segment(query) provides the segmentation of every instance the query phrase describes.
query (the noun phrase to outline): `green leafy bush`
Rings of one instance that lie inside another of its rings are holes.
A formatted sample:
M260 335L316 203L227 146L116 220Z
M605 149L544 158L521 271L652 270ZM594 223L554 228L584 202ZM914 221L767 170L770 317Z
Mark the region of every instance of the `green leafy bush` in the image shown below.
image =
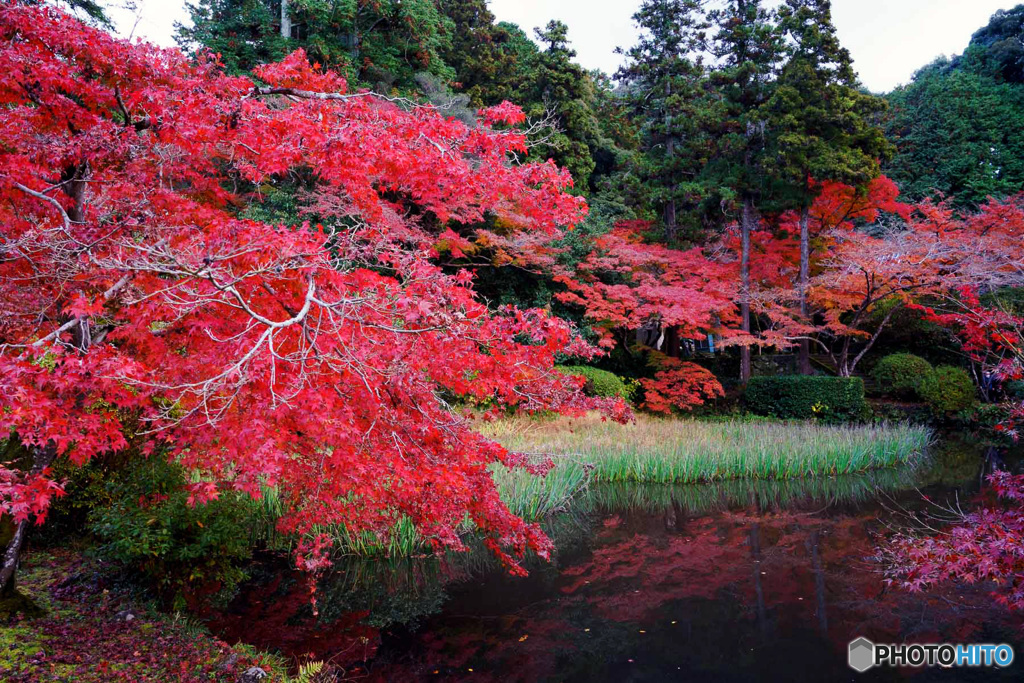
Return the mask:
M904 398L911 398L918 395L918 388L923 379L933 370L932 365L926 360L911 353L895 353L884 357L877 363L872 371L872 377L876 382L880 391L884 394Z
M132 460L126 469L106 484L109 503L92 511L88 526L101 542L97 549L101 557L119 564L130 573L141 575L154 583L163 597L171 597L179 608L185 592L191 589L219 588L222 595L227 596L245 576L243 566L252 556L253 543L249 532L250 508L238 493L229 492L210 502L193 506L189 505L186 473L182 467L155 456Z
M747 386L744 399L749 409L754 413L786 419L818 419L828 422L841 422L865 419L870 411L864 396L864 384L862 379L824 376L785 375L768 377L760 376L751 378Z
M588 366L557 366L557 370L567 375L583 377L587 380L583 390L588 396L609 397L618 396L628 400L631 398L631 391L620 377L611 372Z
M970 409L976 404L976 391L974 383L969 374L961 368L946 365L942 365L933 369L922 381L918 389L919 394L929 406L936 417L942 419L950 418L956 414Z
M1005 383L1003 388L1007 396L1012 399L1024 399L1024 380L1012 380Z

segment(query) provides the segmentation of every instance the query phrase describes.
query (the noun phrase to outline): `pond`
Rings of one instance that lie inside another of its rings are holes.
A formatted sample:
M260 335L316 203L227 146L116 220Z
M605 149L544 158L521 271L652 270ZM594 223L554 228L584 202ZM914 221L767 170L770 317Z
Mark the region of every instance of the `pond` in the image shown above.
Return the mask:
M268 562L225 612L209 618L210 626L229 642L242 641L281 653L297 662L318 658L343 666L350 679L377 681L790 681L883 680L1018 680L1020 663L1003 670L876 669L857 675L846 664L848 642L861 635L877 642L1010 642L1021 655L1019 620L993 604L988 587L948 588L915 595L885 586L872 559L877 536L890 524L903 524L905 512L968 500L979 491L988 459L956 442L939 446L929 465L862 476L783 482L738 482L701 486L594 486L567 512L544 523L559 549L551 562L528 561L529 576L510 576L484 551L392 561L348 560L318 584L318 617L313 617L307 584L297 575Z

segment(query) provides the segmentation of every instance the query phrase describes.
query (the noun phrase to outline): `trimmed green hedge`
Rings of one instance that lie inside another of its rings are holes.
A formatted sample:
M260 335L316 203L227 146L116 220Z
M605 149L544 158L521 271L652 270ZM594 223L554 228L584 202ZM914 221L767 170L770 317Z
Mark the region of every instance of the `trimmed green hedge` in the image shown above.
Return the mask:
M969 374L965 370L953 366L943 365L937 367L922 380L918 390L921 396L928 404L937 418L949 418L960 412L973 407L976 402L976 391L974 382Z
M877 383L879 391L884 394L904 398L912 398L918 395L918 388L926 376L932 372L932 365L926 360L911 353L895 353L886 356L879 361L872 370L872 376Z
M807 419L816 418L831 422L841 422L865 419L871 411L865 399L864 384L862 378L852 378L821 376L788 375L755 377L751 378L746 388L745 399L748 408L754 413L786 419Z
M567 375L584 377L587 381L583 391L589 396L610 397L618 396L628 400L630 393L621 378L611 372L588 366L555 366L558 371Z

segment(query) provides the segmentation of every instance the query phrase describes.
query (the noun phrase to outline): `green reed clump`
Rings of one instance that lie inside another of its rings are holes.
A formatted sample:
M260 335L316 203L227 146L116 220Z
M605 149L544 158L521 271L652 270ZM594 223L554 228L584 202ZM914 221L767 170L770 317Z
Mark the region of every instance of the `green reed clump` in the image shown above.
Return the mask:
M523 469L494 465L491 470L500 495L512 513L532 522L563 511L579 500L587 507L592 497L587 492L589 482L683 484L737 480L779 480L860 473L907 463L927 447L931 439L928 429L901 424L876 426L828 426L811 423L747 422L708 422L640 417L636 423L625 426L591 417L580 420L515 418L484 424L481 431L513 451L549 455L556 464L547 474L539 477ZM329 535L339 555L394 558L430 553L432 549L408 518L401 517L385 533L351 532L342 525L320 526L312 531ZM283 511L276 491L268 488L260 500L250 502L253 522L250 527L254 543L276 548L290 547L296 539L279 535L275 526ZM697 487L672 494L700 498L723 493ZM632 496L628 487L608 495ZM471 521L464 521L463 531L472 532ZM784 490L771 494L783 498Z
M589 480L589 467L557 458L556 466L544 476L534 475L522 468L510 468L497 464L492 467L492 474L500 496L512 513L528 521L536 521L553 513L566 510L575 496L585 489ZM352 555L366 557L403 557L432 552L431 544L421 536L410 519L402 516L386 532L377 533L370 531L354 532L342 525L315 526L310 532L315 535L326 534L331 540L338 555ZM276 489L266 488L259 500L249 500L250 522L249 526L252 545L279 550L291 550L296 538L280 534L276 527L277 521L284 514L283 506ZM471 531L473 527L467 519L462 526L465 532Z
M925 450L932 438L928 429L904 424L856 426L830 426L814 423L708 422L640 417L636 423L623 425L590 417L579 420L556 419L544 421L516 418L483 425L483 432L514 451L571 455L581 468L584 462L592 466L594 482L695 483L737 478L781 479L856 473L904 464Z
M590 467L571 458L555 457L555 465L550 471L541 476L532 474L522 468L508 468L502 465L495 465L492 469L492 474L502 500L513 514L530 521L539 519L553 513L566 510L574 498L585 489L589 480Z

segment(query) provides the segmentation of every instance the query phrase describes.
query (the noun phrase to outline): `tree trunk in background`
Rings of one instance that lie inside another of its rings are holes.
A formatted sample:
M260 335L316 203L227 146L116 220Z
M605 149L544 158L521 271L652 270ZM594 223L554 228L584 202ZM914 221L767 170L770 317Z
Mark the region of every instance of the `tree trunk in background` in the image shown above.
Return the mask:
M809 280L809 206L801 208L800 221L800 257L799 280L799 311L802 320L807 321L808 317L807 291ZM798 373L804 375L811 374L809 339L801 339L799 349Z
M674 198L670 198L666 203L663 216L667 241L672 242L675 238L677 230L677 226L676 203ZM666 157L670 165L675 153L675 139L671 132L671 116L667 104L666 105L664 118L665 132L667 137L666 146ZM670 82L666 81L665 86L666 104L671 95L671 86Z
M669 242L672 242L675 238L677 230L676 203L674 199L669 199L664 208L664 218L666 237Z
M15 586L15 575L21 556L29 526L29 521L25 520L14 525L14 531L5 551L0 566L0 596L8 597L13 594ZM30 476L37 476L52 464L56 456L56 446L51 443L45 447L33 449L33 462L30 472Z
M289 12L289 0L281 0L280 30L280 34L282 37L287 39L291 38L292 28L292 24Z
M749 260L750 256L750 236L756 219L752 197L744 197L741 219L741 260L740 264L741 276L740 308L741 330L750 333L750 302L749 298L750 286ZM741 358L740 377L741 383L746 383L751 375L751 351L749 345L743 345L740 350Z

